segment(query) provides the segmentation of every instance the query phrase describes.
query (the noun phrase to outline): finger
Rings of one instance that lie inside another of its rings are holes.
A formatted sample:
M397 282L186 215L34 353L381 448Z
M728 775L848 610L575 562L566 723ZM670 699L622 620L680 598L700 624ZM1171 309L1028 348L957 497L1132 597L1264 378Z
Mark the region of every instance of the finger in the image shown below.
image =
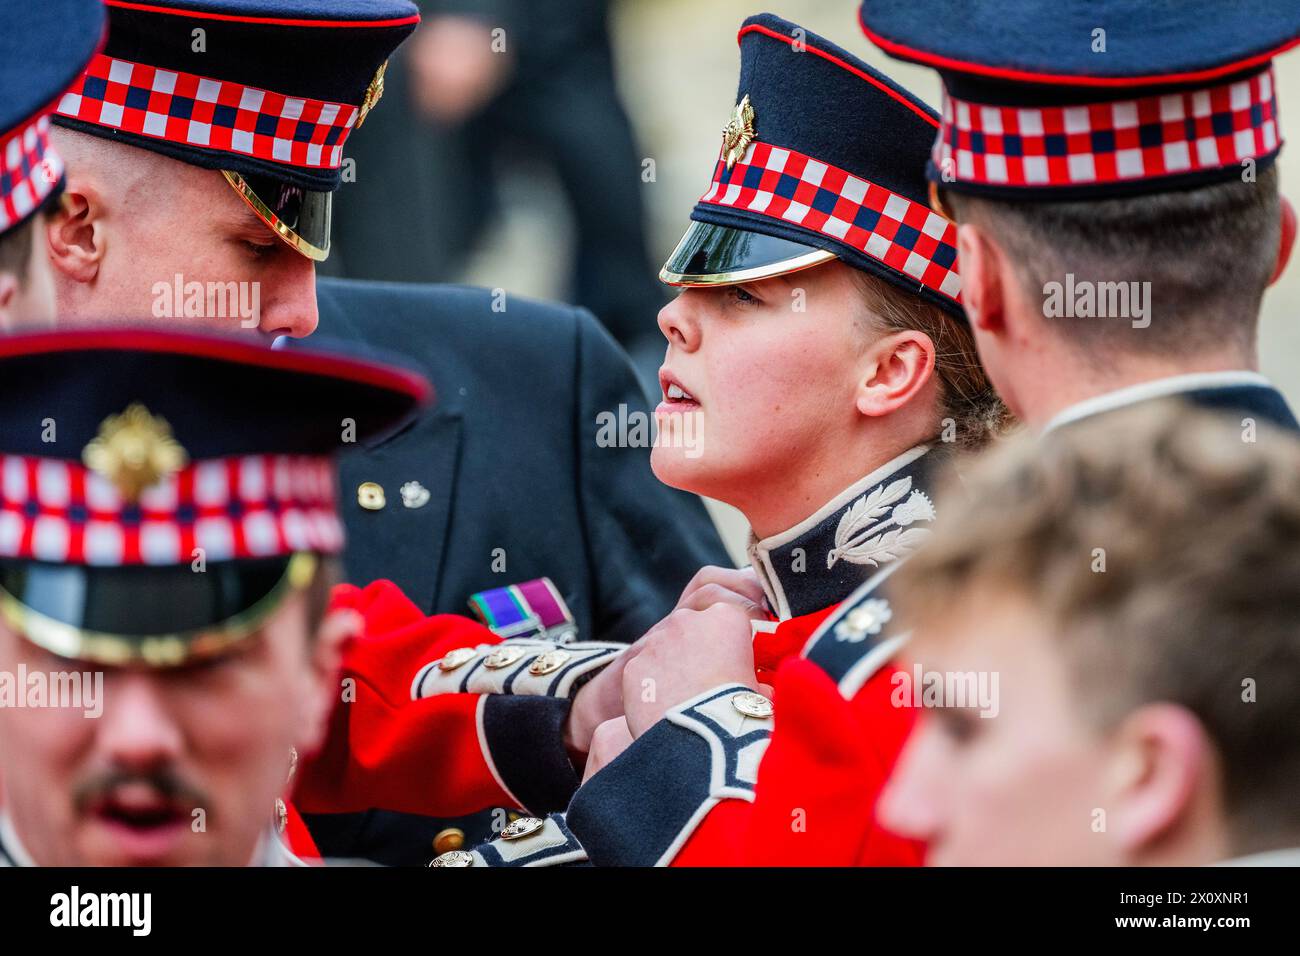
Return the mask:
M766 610L751 603L716 602L700 612L712 619L711 626L717 626L726 629L734 629L737 634L743 632L746 639L752 638L753 632L751 622L755 620L769 620L770 618Z
M716 583L708 583L680 601L677 609L689 609L702 611L717 603L728 603L733 604L749 612L764 613L762 606L748 595Z
M683 592L679 606L695 592L710 584L717 585L742 595L757 604L762 604L765 600L765 596L756 574L752 568L737 569L714 566L707 566L698 571Z
M329 611L322 622L319 637L323 640L335 640L341 642L349 639L363 636L365 631L365 622L363 616L356 610L349 608L338 608Z
M585 769L582 782L586 783L592 776L614 759L633 742L633 738L624 718L618 717L605 721L597 727L592 738L592 746Z

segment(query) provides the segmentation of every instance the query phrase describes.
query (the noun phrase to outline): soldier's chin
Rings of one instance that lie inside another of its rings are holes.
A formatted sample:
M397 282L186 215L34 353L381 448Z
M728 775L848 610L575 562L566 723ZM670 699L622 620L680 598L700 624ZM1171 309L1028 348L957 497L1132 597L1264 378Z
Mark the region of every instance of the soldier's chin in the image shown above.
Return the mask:
M651 468L658 480L671 487L698 494L706 494L713 483L711 479L712 463L700 452L684 447L657 444L651 451Z

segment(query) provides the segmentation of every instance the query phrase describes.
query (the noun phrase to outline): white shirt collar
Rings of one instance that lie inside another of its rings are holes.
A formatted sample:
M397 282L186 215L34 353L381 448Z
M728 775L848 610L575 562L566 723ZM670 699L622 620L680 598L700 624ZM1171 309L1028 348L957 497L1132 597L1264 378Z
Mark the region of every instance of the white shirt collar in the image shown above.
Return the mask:
M1271 382L1260 373L1246 370L1233 370L1184 374L1161 378L1129 386L1087 399L1070 406L1055 415L1042 430L1044 434L1068 423L1150 399L1169 396L1193 390L1247 386L1273 387Z
M269 831L260 838L250 861L250 866L283 867L306 866L306 862L299 858L284 844L276 833ZM37 867L36 863L28 852L14 829L8 814L0 813L0 844L14 865L20 867Z
M10 819L6 813L0 813L0 843L14 865L20 867L33 867L37 865L25 848L13 827Z
M283 867L306 866L307 864L293 853L273 829L267 831L259 841L249 865L253 867Z

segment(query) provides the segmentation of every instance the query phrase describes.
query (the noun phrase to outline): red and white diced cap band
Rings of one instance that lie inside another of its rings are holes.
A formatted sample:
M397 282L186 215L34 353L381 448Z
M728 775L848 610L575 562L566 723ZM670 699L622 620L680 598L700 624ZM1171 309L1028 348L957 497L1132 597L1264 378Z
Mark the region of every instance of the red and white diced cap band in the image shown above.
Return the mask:
M749 146L743 158L728 169L724 156L717 162L711 186L699 202L760 214L786 224L793 224L831 238L882 263L911 280L959 303L961 285L957 262L956 227L950 220L920 203L795 150L756 141Z
M55 111L61 116L193 148L209 149L309 169L340 169L344 144L357 120L360 107L275 93L236 83L160 68L98 54L80 79L66 92Z
M1272 67L1252 76L1198 89L1110 101L1064 106L1002 106L978 104L944 95L940 132L934 146L932 177L938 181L1016 188L1082 187L1152 179L1219 170L1273 154L1281 145Z
M296 552L340 553L345 536L336 509L335 471L331 459L312 456L251 455L192 462L143 491L137 501L127 501L110 479L74 461L0 454L0 557L100 567L189 564L200 552L208 562L288 556Z

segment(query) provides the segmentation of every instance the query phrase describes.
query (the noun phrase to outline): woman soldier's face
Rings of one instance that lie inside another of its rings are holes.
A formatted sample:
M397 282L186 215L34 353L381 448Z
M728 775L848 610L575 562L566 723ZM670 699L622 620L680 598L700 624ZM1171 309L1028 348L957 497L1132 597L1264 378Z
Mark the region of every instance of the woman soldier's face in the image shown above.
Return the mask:
M655 474L665 483L745 508L746 490L767 476L792 475L834 455L837 444L860 419L855 402L864 337L856 318L864 307L850 267L835 261L797 272L741 285L686 289L659 313L658 325L670 344L659 377L664 399L655 411L660 432L651 456Z

